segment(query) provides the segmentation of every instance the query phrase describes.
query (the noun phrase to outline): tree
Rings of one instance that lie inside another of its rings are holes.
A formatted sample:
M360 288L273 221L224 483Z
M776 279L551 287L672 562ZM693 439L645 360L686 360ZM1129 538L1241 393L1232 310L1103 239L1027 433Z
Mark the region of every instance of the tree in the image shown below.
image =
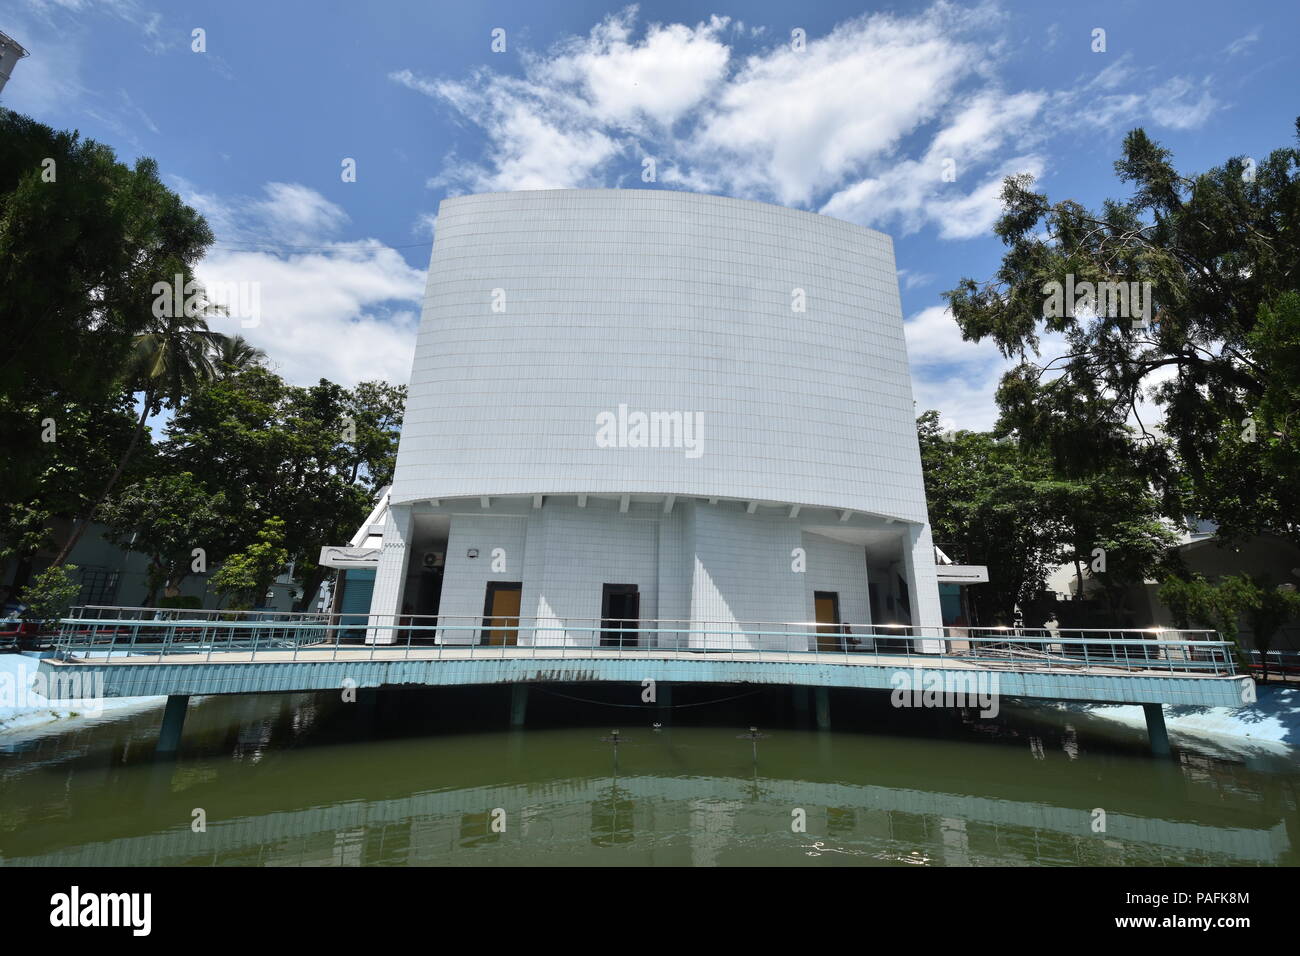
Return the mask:
M224 598L233 597L232 609L249 609L257 604L278 575L284 571L288 560L288 551L284 548L285 522L276 516L266 520L257 535L257 540L246 549L230 556L215 573L211 582L214 590Z
M121 375L136 336L152 325L153 284L180 274L187 279L213 237L202 217L160 182L155 162L140 158L132 168L117 161L112 149L69 132L59 132L6 109L0 109L0 326L5 332L0 348L0 468L0 501L28 501L41 494L41 479L54 450L42 438L41 420L72 406L101 404L119 391Z
M1260 577L1253 581L1255 593L1245 612L1255 648L1261 653L1262 681L1268 681L1268 654L1277 631L1284 625L1300 615L1300 596L1292 586L1275 587L1267 577Z
M140 158L132 168L117 161L112 149L0 108L0 322L6 333L0 352L0 441L7 452L0 462L0 498L9 512L0 523L9 529L7 548L30 549L40 537L32 528L61 514L81 516L53 562L63 564L97 509L126 471L144 433L146 418L180 397L192 372L208 365L196 343L212 344L200 314L206 307L200 291L182 308L159 310L159 284L187 296L196 287L192 269L214 238L203 218L160 182L156 162ZM84 481L72 496L67 482L51 488L48 481L68 458L58 446L71 437L67 421L78 407L96 408L138 391L145 393L136 425L125 446L117 446L113 468L82 468L82 477L99 485L92 490ZM60 440L48 442L45 422L54 422Z
M254 346L240 335L231 336L222 335L217 338L213 362L216 369L216 378L226 378L238 374L250 368L263 365L267 357L263 350Z
M224 492L209 493L189 471L151 477L127 487L105 504L100 516L110 530L106 536L116 546L148 555L146 607L154 605L160 590L165 597L176 597L182 582L193 572L196 559L202 557L204 566L222 561L231 550Z
M156 326L136 336L133 349L123 376L129 393L143 392L136 427L114 470L78 523L54 560L55 565L65 561L116 485L145 431L148 418L159 413L163 407L175 408L205 382L216 379L217 373L214 357L223 336L210 332L205 321L200 315L169 312L160 317Z
M1162 586L1158 597L1171 609L1178 627L1188 627L1190 622L1215 629L1236 646L1239 661L1244 671L1249 667L1239 642L1240 622L1244 619L1250 631L1255 649L1261 653L1262 681L1268 681L1268 654L1277 631L1286 623L1300 615L1300 596L1293 587L1275 587L1267 576L1225 576L1212 583L1199 574L1187 578L1169 577Z
M174 468L199 475L205 487L225 492L232 530L238 540L251 540L265 515L274 514L286 520L285 543L300 587L299 608L307 605L327 572L316 563L322 546L348 539L371 509L378 488L391 479L406 390L381 383L362 383L353 391L324 380L306 389L289 385L272 371L256 366L203 388L179 409L170 424L162 454Z
M47 632L54 629L68 612L80 589L74 578L75 565L50 566L37 575L25 590L23 600L26 606L23 615L24 619L38 624L40 631Z
M1127 135L1115 172L1134 189L1128 201L1106 201L1098 212L1070 200L1050 204L1026 176L1008 178L1003 189L1004 212L995 229L1008 248L993 280L980 284L966 277L946 296L966 340L992 339L1006 356L1019 359L999 389L1000 429L1050 451L1066 474L1109 460L1139 461L1161 495L1171 518L1186 506L1217 522L1225 537L1269 531L1300 541L1300 469L1295 468L1297 405L1296 267L1300 260L1300 149L1281 147L1258 165L1239 157L1197 176L1182 176L1175 170L1169 153L1139 129ZM1269 447L1238 448L1246 422L1269 420L1273 440ZM1165 441L1141 419L1140 402L1150 394L1162 410ZM1066 355L1051 361L1040 361L1041 336L1049 332L1066 338Z
M1142 478L1118 467L1072 477L1061 472L1047 451L996 434L966 431L942 435L937 411L928 411L918 419L918 432L930 519L936 541L956 544L970 562L988 565L990 582L971 586L969 593L977 620L1013 624L1017 609L1025 613L1045 586L1048 575L1061 564L1074 564L1082 598L1084 569L1100 584L1108 619L1115 622L1125 614L1124 598L1128 588L1161 568L1176 536L1160 514L1160 502Z
M42 409L31 406L0 411L0 416L26 420L34 434L49 426L51 441L44 443L41 451L21 465L30 469L30 479L20 483L27 496L0 497L0 560L16 559L14 586L20 590L26 585L33 560L39 551L58 547L53 531L61 516L77 514L102 484L103 476L111 471L130 440L135 421L128 396L118 392L105 399L64 404ZM137 455L128 473L133 478L151 464L151 454Z
M1249 663L1239 642L1239 622L1242 615L1257 597L1256 587L1247 576L1227 576L1214 583L1209 582L1201 575L1195 574L1186 578L1173 576L1165 580L1158 593L1158 597L1170 610L1176 626L1182 629L1195 625L1215 630L1233 645L1239 668L1245 673L1249 671Z
M918 418L918 433L931 527L936 542L957 544L968 561L988 566L989 582L970 586L969 595L975 619L984 624L995 622L1008 626L1015 622L1017 608L1023 608L1041 591L1052 568L1062 563L1062 530L1048 503L1054 486L1050 464L1044 456L1023 455L1013 442L999 442L992 434L966 431L946 435L941 433L938 411L928 411Z
M1162 517L1160 501L1145 478L1131 468L1117 467L1069 478L1057 472L1055 481L1044 492L1048 499L1044 504L1062 531L1062 558L1075 569L1079 598L1084 596L1084 570L1097 585L1106 625L1123 625L1135 610L1126 604L1131 588L1167 568L1171 550L1178 542L1178 536L1171 523Z

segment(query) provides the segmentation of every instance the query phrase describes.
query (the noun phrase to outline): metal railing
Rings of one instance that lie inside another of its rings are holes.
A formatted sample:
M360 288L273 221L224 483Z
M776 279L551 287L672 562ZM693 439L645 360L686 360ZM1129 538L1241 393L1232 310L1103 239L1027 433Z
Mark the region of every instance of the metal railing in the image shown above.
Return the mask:
M357 659L571 658L619 655L644 657L697 653L725 659L764 660L775 659L866 664L945 666L1069 672L1144 673L1226 676L1236 673L1234 647L1212 631L921 627L906 625L846 625L811 622L761 622L392 615L222 611L89 606L76 608L61 624L54 651L64 661L93 662L108 659L186 663L213 660L324 660Z

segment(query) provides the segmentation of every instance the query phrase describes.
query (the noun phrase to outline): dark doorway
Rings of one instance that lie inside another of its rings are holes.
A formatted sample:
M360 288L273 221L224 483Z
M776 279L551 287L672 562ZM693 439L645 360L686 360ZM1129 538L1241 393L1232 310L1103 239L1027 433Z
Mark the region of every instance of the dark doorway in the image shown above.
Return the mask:
M520 582L488 582L487 587L484 612L484 628L481 638L481 643L487 645L516 645L518 641L518 629L522 586Z
M604 584L602 598L602 617L601 646L636 646L638 642L639 614L639 594L637 584Z

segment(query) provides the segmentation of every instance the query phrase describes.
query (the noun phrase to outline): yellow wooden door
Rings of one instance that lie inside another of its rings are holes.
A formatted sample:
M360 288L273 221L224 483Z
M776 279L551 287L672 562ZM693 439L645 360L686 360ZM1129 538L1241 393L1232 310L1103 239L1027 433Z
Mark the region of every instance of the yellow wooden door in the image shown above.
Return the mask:
M818 595L815 599L815 609L818 635L817 644L819 650L840 650L839 625L836 598L830 595Z
M521 587L513 588L497 588L493 590L491 606L487 626L497 628L488 632L488 645L517 645L519 616L521 605Z

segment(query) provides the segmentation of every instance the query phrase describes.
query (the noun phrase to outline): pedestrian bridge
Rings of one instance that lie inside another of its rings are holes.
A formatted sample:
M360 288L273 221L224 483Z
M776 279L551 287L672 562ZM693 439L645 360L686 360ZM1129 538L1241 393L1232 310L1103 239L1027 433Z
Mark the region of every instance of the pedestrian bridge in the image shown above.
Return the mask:
M828 687L935 693L938 704L974 706L977 698L1014 697L1145 705L1154 747L1165 747L1162 704L1237 707L1252 699L1253 682L1237 673L1233 646L1211 631L936 628L795 623L577 620L509 618L467 619L85 607L63 620L51 656L40 661L51 698L75 698L94 685L105 696L168 696L169 714L182 713L188 696L486 684L515 684L514 720L521 723L527 684L540 682L737 683L816 688L819 725L829 726Z

